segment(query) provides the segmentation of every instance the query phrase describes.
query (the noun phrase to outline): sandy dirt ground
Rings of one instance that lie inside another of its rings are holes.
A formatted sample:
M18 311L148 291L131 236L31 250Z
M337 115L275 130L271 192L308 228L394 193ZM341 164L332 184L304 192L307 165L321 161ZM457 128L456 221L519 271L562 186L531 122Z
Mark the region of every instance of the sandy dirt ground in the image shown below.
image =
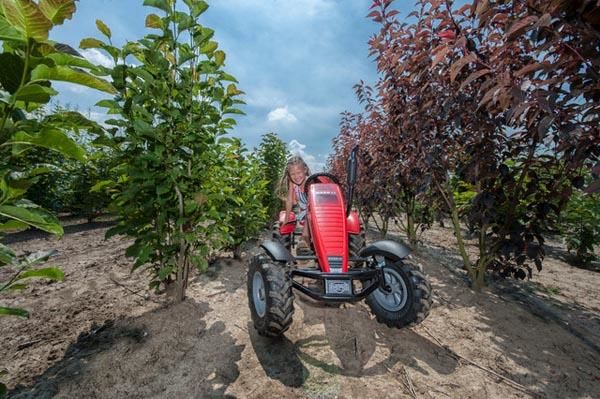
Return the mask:
M204 275L193 275L185 302L171 305L164 296L147 290L148 278L142 270L130 274L131 262L123 254L130 241L119 236L104 240L107 223L86 224L72 219L62 240L26 233L7 238L18 252L56 248L59 254L47 264L60 266L67 276L63 282L34 281L24 292L2 295L1 303L30 310L31 319L0 318L0 367L11 398L362 398L600 398L600 272L575 268L564 262L568 255L559 241L549 242L544 270L526 282L499 281L477 294L467 287L450 230L436 227L423 235L424 244L415 257L429 276L434 292L434 305L428 318L419 326L404 330L391 329L377 323L364 303L344 305L338 308L318 305L296 294L294 322L283 339L270 340L257 335L250 320L246 288L247 262L257 250L257 243L248 243L242 262L222 257ZM3 267L0 277L4 280L12 270ZM378 235L370 231L368 238L376 239Z

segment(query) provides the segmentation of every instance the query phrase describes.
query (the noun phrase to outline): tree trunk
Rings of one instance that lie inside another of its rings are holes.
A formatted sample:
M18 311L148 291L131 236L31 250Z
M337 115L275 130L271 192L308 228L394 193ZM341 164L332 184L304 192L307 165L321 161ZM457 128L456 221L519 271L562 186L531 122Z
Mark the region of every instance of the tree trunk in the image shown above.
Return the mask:
M233 258L240 261L242 252L241 244L236 244L233 249Z

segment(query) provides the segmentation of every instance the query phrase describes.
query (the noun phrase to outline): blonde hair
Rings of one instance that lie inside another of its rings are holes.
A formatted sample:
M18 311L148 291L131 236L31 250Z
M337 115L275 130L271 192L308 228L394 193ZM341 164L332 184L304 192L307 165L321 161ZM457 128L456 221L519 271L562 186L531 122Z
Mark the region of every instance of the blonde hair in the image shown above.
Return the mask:
M302 157L296 155L289 158L282 172L281 177L279 183L277 187L276 195L284 201L287 199L289 184L291 180L289 172L290 167L295 165L299 165L305 169L307 177L311 174L308 166Z

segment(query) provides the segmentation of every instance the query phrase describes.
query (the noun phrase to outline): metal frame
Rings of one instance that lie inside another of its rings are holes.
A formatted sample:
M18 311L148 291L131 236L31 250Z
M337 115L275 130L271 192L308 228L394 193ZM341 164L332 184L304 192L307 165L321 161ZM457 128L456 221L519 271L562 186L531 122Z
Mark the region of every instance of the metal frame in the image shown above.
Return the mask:
M309 269L292 269L289 273L292 280L292 286L301 292L316 300L330 302L353 302L362 300L378 288L380 288L385 280L382 268L373 268L357 270L350 270L345 273L332 273L322 272L318 269L311 268ZM351 294L348 295L344 294L327 294L324 292L319 292L315 291L295 280L294 277L303 277L321 281L326 285L326 281L350 281ZM357 280L363 284L363 289L359 292L355 294L353 282ZM306 258L314 259L317 257L303 257ZM295 258L300 260L300 257Z

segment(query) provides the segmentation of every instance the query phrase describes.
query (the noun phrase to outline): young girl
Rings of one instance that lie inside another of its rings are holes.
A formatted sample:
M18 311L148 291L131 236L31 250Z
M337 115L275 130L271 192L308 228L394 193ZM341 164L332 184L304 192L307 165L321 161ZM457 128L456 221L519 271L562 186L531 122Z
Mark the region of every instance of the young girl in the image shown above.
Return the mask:
M307 206L307 199L304 191L306 178L310 175L310 171L304 160L299 156L293 156L288 161L283 172L279 185L279 191L285 201L285 215L284 224L289 221L290 212L294 209L297 222L303 222L306 216ZM306 226L304 226L302 235L304 242L300 241L298 247L302 250L308 249L309 238Z

